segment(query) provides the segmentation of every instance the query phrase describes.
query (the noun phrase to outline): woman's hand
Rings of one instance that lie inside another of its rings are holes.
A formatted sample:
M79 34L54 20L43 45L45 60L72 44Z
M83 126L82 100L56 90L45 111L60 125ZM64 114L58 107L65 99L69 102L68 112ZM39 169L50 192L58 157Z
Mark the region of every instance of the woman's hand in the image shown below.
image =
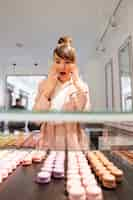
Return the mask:
M50 99L51 95L54 90L56 86L57 78L56 66L54 65L53 65L50 70L49 74L48 75L48 79L41 82L40 83L38 87L38 92L36 97L34 107L33 105L33 110L41 111L48 110L49 110L51 103L50 104Z
M79 72L77 66L75 66L75 68L71 74L71 76L73 83L74 84L76 88L80 90L81 88L81 81L79 76Z
M53 66L52 64L52 68L51 66L48 76L48 79L46 81L44 90L44 94L48 99L50 97L54 89L55 89L58 77L57 70L56 69L57 67L55 63Z
M49 110L50 106L50 101L48 101L48 97L47 99L46 94L42 94L44 93L40 94L39 98L37 99L33 108L33 110L40 111L44 111Z
M75 66L73 72L71 73L71 77L73 81L74 85L78 80L79 82L79 72L77 66Z
M71 104L73 101L73 104L75 108L75 110L80 110L84 111L82 110L86 111L84 110L89 111L91 109L90 98L89 90L88 85L87 85L81 80L79 76L78 69L76 66L74 71L73 69L72 78L73 83L77 89L77 91L76 96L72 96L71 99Z

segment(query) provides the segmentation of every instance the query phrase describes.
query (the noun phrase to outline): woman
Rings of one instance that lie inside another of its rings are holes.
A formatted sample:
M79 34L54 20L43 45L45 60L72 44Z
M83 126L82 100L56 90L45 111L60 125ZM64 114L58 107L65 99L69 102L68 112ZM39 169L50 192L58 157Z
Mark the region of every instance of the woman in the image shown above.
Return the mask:
M57 47L53 50L53 64L49 72L47 80L44 80L40 83L37 96L35 101L34 110L40 111L44 110L73 111L90 111L90 104L89 91L87 85L79 78L78 69L76 63L76 54L75 50L72 46L72 38L65 36L65 37L61 37L58 41ZM84 149L88 148L88 142L87 138L85 134L78 123L72 122L68 123L44 122L41 126L41 135L39 147L43 148L54 149L63 149L67 148L72 150L79 149Z

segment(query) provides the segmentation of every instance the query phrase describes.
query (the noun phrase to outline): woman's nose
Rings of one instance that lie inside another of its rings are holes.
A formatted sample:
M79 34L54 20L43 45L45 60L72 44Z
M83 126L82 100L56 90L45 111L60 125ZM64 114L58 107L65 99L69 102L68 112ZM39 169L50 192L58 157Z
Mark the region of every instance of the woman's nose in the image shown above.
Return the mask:
M66 66L66 63L64 63L63 66L64 70Z

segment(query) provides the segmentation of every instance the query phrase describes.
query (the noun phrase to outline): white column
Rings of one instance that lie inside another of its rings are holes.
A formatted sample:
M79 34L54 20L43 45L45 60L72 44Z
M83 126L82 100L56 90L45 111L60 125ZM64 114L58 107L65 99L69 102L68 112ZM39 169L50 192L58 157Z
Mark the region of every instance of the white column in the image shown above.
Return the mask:
M6 105L6 67L4 66L0 66L0 108L4 108Z

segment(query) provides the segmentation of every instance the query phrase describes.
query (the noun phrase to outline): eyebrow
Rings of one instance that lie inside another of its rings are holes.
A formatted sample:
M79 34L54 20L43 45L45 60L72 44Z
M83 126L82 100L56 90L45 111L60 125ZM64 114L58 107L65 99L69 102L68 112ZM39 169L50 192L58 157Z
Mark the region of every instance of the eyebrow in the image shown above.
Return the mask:
M60 59L55 59L56 62L60 61Z
M56 61L57 60L59 60L61 59L57 56L55 56Z

